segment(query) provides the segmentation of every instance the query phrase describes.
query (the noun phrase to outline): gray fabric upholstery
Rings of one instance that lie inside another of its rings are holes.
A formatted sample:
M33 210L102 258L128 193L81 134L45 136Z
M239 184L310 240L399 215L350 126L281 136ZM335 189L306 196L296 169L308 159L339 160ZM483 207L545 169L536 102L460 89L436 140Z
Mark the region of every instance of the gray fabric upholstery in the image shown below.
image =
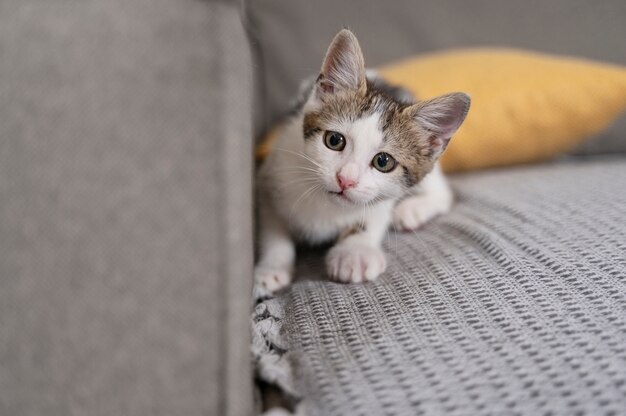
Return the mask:
M596 160L455 176L453 183L458 199L453 211L412 234L391 234L386 243L390 268L378 281L366 284L338 284L319 279L323 276L321 252L309 251L299 258L298 274L302 279L274 299L259 304L254 315L254 348L261 378L277 383L299 401L297 414L318 415L582 415L618 415L626 408L626 161L622 159Z
M598 3L581 0L506 2L494 0L454 1L423 0L419 1L401 0L390 2L371 0L334 1L280 0L246 1L248 26L254 40L253 46L256 58L259 83L257 106L257 133L262 131L287 111L301 80L318 72L326 49L335 33L342 27L349 27L355 31L363 46L367 65L373 67L416 54L445 48L489 45L523 48L557 54L579 56L626 65L626 24L626 3L622 0L611 0ZM626 152L626 136L622 135L626 120L624 116L622 123L581 148L582 153Z
M242 415L250 413L252 392L248 345L250 276L252 272L251 199L251 65L245 36L236 7L222 3L160 0L119 0L97 1L0 1L0 415Z

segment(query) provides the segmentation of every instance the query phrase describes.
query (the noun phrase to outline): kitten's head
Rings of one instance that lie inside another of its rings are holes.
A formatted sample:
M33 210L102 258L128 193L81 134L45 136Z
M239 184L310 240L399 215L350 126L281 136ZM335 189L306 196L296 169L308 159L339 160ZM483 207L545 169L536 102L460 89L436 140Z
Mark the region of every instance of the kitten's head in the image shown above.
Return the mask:
M343 204L365 204L389 198L399 198L412 186L418 183L432 168L445 149L450 139L463 122L470 106L470 97L462 93L453 93L419 103L404 92L372 77L368 79L360 46L354 34L348 30L341 30L333 40L325 57L320 74L303 109L304 114L303 131L306 155L313 160L318 167L326 191L333 200Z

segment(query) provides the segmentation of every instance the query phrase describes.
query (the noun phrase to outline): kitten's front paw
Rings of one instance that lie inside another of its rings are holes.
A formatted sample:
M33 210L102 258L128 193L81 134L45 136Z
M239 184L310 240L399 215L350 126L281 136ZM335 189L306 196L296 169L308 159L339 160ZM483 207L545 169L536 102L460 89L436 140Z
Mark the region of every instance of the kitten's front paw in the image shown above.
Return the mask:
M410 197L400 201L394 210L393 217L393 225L396 230L405 231L410 231L415 230L433 218L450 210L452 202L450 197L446 195L438 196L432 196L421 195Z
M334 280L342 282L360 282L374 280L386 269L386 262L385 255L381 249L360 243L343 242L338 244L330 250L326 257L326 266L329 277Z
M256 291L267 296L287 286L291 281L291 274L289 270L260 266L255 267L255 283L257 286Z

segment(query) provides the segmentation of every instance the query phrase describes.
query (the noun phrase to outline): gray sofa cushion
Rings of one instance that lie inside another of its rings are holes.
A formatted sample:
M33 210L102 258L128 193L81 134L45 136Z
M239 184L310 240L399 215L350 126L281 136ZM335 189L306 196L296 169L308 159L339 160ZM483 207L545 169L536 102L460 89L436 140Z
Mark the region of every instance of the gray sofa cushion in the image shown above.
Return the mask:
M296 93L301 80L318 72L326 49L335 33L341 28L347 26L354 30L361 41L368 66L376 66L407 56L444 48L487 45L524 48L552 53L579 56L626 65L626 52L623 41L626 37L626 1L612 0L596 3L583 0L563 0L537 3L484 0L471 1L401 0L390 2L375 0L336 1L332 0L311 1L301 0L245 0L247 25L252 34L259 88L257 103L257 132L261 132L284 114ZM626 120L625 116L621 125L604 133L600 138L580 148L583 153L626 152L626 136L622 135Z
M336 284L323 279L321 252L307 251L299 259L298 274L302 279L275 298L259 304L254 315L254 349L261 378L276 383L299 401L297 411L309 415L527 415L622 414L626 406L626 179L626 159L608 159L455 176L453 183L458 199L453 211L414 233L390 235L385 245L389 258L389 270L377 281L366 284Z
M0 415L249 415L252 392L248 342L249 297L252 271L251 130L251 64L245 36L236 7L216 2L156 0L0 1Z

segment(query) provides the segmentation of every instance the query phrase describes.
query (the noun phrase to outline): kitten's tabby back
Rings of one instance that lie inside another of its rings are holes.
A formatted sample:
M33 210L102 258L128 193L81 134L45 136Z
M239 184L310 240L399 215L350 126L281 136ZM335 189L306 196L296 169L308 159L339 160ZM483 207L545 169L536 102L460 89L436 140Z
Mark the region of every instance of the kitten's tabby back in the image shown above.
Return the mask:
M381 242L390 225L401 230L414 230L435 216L449 211L453 199L451 191L437 164L450 139L463 122L470 106L470 98L462 93L454 93L423 102L417 101L406 91L388 85L372 73L366 73L363 56L356 37L348 30L341 30L333 40L324 59L320 75L309 87L296 114L289 120L258 173L258 200L260 225L259 258L255 271L256 288L262 293L272 292L289 284L292 278L295 255L294 239L314 244L338 239L326 256L326 270L331 279L343 282L361 282L377 278L386 269L386 261Z

